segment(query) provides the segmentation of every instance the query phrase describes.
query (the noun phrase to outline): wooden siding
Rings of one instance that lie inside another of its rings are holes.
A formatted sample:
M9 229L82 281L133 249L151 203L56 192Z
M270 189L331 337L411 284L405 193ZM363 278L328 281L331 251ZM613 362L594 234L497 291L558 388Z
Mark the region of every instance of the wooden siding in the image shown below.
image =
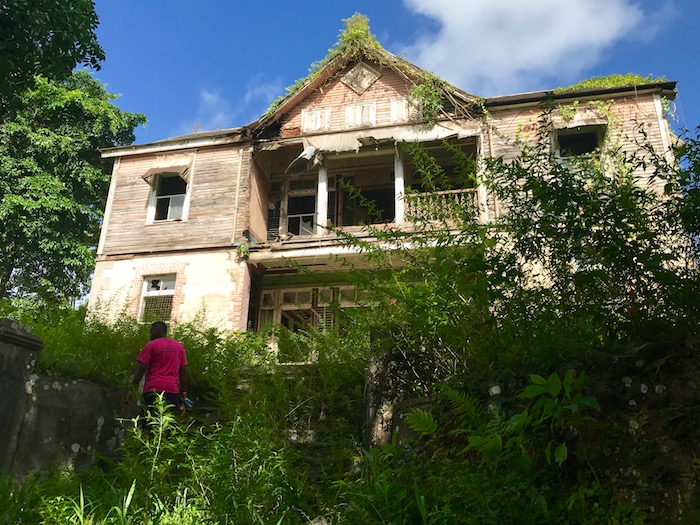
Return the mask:
M269 181L259 168L254 163L251 165L250 204L250 221L249 226L250 232L258 242L265 242L267 238L267 230L268 208L270 185Z
M574 119L567 122L561 115L560 107L567 104L557 105L551 114L552 130L582 125L605 124L607 128L606 144L619 144L624 152L630 153L640 151L636 142L641 138L639 131L641 124L647 133L647 139L657 152L663 152L663 140L653 96L649 93L644 95L623 97L612 100L608 110L599 110L585 101L580 101ZM518 156L524 144L532 144L537 140L538 128L542 111L537 106L512 109L499 109L491 111L485 135L484 154L488 156L501 157L508 160Z
M151 187L141 178L155 160L155 155L122 158L119 167L113 175L115 182L112 205L106 229L105 239L102 256L224 246L231 245L232 239L240 237L245 226L244 220L235 220L236 210L247 210L250 169L250 148L243 149L239 146L223 146L197 150L190 174L191 193L187 221L158 221L151 224L146 223ZM232 231L235 223L237 232Z
M342 74L348 70L343 70L313 92L301 103L292 109L282 121L282 137L296 136L302 134L318 134L343 131L347 130L346 121L346 107L351 104L357 104L373 102L376 104L376 119L374 127L378 127L396 125L391 122L391 98L409 97L410 85L407 81L392 70L375 64L369 64L382 74L365 92L360 95L341 81ZM302 122L301 118L302 110L312 110L330 107L330 130L303 133L302 129ZM363 129L358 126L349 129Z

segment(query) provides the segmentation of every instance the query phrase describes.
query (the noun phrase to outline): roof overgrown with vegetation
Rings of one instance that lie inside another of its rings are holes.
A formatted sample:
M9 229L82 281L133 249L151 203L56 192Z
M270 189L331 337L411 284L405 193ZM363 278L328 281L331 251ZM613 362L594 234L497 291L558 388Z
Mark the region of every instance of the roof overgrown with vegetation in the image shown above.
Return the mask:
M370 30L369 19L366 15L356 13L348 19L344 19L345 27L341 30L338 40L335 45L330 48L325 58L311 65L309 75L296 81L293 85L286 88L287 93L274 101L265 113L265 117L269 117L286 101L337 65L346 63L353 60L366 60L393 69L414 85L429 84L432 91L438 91L441 98L447 98L456 108L465 105L480 107L481 100L458 89L444 81L384 49Z
M613 74L606 76L598 76L586 79L570 86L556 89L553 92L559 93L577 90L588 89L604 89L620 87L630 87L640 85L644 85L667 82L666 77L653 77L653 75L644 76L632 73L625 74Z

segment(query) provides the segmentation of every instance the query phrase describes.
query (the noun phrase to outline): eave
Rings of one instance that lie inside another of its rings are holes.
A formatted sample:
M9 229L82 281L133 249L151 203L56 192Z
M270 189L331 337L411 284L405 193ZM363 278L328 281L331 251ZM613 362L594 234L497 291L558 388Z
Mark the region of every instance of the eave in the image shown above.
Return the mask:
M487 109L498 109L511 106L540 104L545 101L561 101L573 99L611 98L619 94L639 95L650 93L658 93L671 99L676 97L676 80L667 82L651 83L638 85L607 88L592 88L561 91L553 90L539 91L486 98L483 102Z

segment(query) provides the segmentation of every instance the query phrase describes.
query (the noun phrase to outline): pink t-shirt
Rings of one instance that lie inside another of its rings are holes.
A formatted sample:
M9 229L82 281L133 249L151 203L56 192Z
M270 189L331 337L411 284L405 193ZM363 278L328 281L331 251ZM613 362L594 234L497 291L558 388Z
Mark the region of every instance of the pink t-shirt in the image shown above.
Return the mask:
M154 391L175 394L179 393L179 371L181 366L187 366L187 362L185 350L182 344L170 338L161 337L151 341L145 345L138 355L137 360L147 366L146 379L143 391L148 392Z

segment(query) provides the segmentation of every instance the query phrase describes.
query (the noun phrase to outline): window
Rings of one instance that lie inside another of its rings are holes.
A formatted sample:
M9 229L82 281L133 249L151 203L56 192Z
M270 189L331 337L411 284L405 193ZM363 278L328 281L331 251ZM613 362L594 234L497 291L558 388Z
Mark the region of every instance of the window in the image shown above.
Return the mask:
M151 188L148 211L146 220L147 224L159 221L171 221L186 220L188 207L192 169L194 162L194 153L187 154L176 154L157 157L142 177L144 181L148 183Z
M411 117L411 113L409 104L407 99L403 98L391 98L391 123L404 123L409 121Z
M315 178L300 178L289 182L289 193L287 197L287 232L296 235L313 235L315 223L316 205L317 181Z
M322 108L318 109L304 109L301 116L302 122L302 130L306 132L313 131L328 130L330 127L330 108Z
M351 104L346 107L346 125L348 128L366 126L374 126L376 118L376 107L374 103L366 103L362 104Z
M171 317L176 278L175 274L168 275L148 276L144 278L141 303L139 317L139 321L145 323L149 323L157 321L169 321Z
M580 126L573 128L561 129L557 131L557 146L560 155L565 158L592 155L602 147L605 130L604 126Z
M155 221L174 220L181 220L183 217L183 211L187 190L187 183L178 175L162 174L158 176L157 187L155 198Z

